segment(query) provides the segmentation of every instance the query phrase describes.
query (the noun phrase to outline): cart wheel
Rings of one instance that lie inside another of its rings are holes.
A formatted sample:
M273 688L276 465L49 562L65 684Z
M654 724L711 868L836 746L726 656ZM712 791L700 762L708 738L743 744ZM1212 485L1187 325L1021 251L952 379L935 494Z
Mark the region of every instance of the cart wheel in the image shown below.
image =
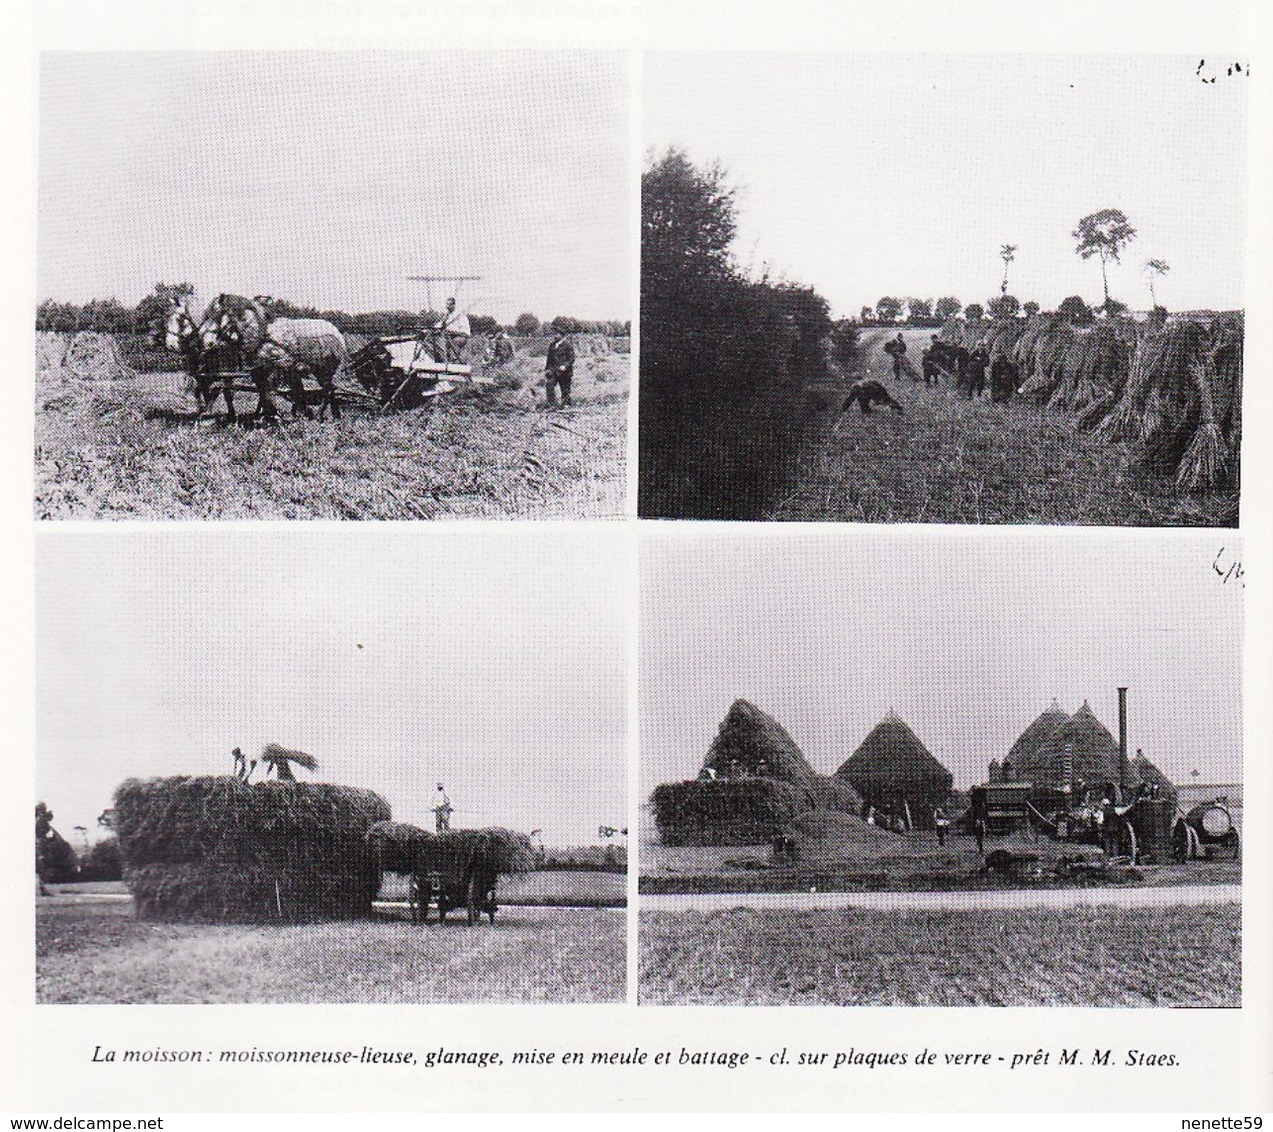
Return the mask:
M1189 858L1189 840L1187 827L1184 822L1178 822L1172 831L1172 849L1175 860L1180 863L1186 863Z
M470 880L467 889L467 904L468 922L470 926L476 924L480 918L479 897L479 890L476 880Z

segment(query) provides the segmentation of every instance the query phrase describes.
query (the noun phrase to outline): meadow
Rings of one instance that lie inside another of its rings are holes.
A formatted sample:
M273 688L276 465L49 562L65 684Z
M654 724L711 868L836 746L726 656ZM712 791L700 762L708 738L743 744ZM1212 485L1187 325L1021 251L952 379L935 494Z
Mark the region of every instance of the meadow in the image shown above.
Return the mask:
M1081 907L1064 909L924 911L827 910L781 911L738 908L721 912L642 912L640 919L639 1001L643 1004L928 1006L1235 1007L1241 1005L1241 909L1237 903L1206 907L1177 905L1158 908Z

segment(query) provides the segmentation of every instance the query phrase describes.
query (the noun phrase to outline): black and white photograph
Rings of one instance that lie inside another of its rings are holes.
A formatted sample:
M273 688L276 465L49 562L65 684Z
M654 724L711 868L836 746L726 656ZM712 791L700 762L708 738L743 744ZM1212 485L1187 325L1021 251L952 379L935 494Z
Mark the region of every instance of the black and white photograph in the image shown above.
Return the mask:
M46 535L39 545L35 996L39 1003L548 1003L624 1001L626 993L626 606L617 598L626 572L624 542L574 533L449 532L445 541L392 533L226 532L151 529L145 533ZM568 588L557 581L562 561L572 564Z
M640 1003L692 1005L1239 1007L1242 1002L1242 564L1239 544L1172 534L1126 541L1087 532L1080 537L907 535L881 531L869 537L643 537L641 554L640 777Z
M644 60L641 270L640 515L657 518L988 524L1237 527L1243 359L1248 61L1241 56L942 54L929 36L930 53L651 52Z
M431 52L47 52L40 58L35 417L35 517L42 519L260 519L609 518L625 513L630 311L635 277L626 56L619 51Z

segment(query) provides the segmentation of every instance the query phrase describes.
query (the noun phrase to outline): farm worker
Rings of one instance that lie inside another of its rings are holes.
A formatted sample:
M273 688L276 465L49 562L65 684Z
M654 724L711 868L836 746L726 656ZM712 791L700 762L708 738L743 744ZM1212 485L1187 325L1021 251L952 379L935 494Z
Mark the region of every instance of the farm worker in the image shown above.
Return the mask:
M472 332L467 315L456 311L455 297L447 299L446 311L435 325L435 329L443 332L446 337L447 361L458 361L462 350Z
M945 846L946 834L949 822L944 810L941 806L937 806L934 810L933 815L934 823L938 839L939 846Z
M983 817L979 815L974 819L974 834L976 839L978 851L980 853L984 852L984 844L986 833L986 823Z
M443 784L438 782L435 794L435 803L434 808L436 832L441 833L449 831L449 822L452 808Z
M900 379L902 375L902 359L906 352L906 345L902 333L899 331L892 345L893 369L895 379Z
M492 337L490 348L494 366L502 365L513 359L514 353L512 345L504 329L500 327Z
M560 386L561 394L561 403L563 407L571 404L570 392L575 358L574 347L568 334L560 333L551 342L547 351L545 372L546 382L546 402L549 407L556 405L555 389Z

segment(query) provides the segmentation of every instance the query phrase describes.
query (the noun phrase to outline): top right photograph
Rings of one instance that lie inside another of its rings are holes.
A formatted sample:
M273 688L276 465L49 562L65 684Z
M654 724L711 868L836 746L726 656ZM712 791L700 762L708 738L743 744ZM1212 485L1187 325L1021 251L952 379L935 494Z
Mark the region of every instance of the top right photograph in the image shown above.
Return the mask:
M638 512L645 518L893 523L1237 527L1240 513L1248 66L1246 57L711 53L648 53L644 62Z

